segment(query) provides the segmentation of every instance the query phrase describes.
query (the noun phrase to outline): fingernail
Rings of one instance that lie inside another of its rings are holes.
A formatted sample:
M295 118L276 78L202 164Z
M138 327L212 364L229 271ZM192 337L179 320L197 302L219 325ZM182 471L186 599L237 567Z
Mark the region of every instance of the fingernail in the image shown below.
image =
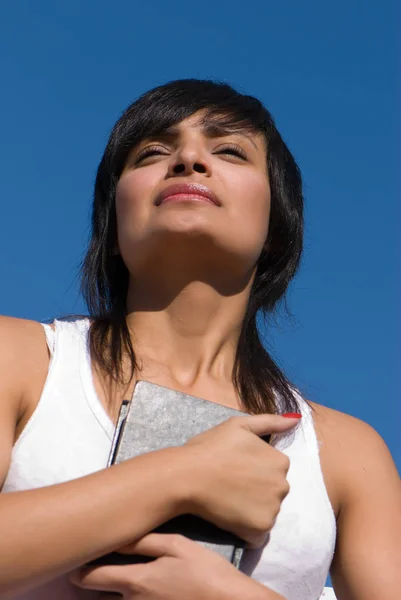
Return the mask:
M286 413L281 415L281 416L287 418L294 418L298 419L302 418L302 414L298 413Z

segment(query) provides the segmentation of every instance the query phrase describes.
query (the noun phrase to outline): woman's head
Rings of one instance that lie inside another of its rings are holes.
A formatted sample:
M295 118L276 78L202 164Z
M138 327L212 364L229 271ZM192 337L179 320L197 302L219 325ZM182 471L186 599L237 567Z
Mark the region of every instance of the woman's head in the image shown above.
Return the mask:
M283 295L299 264L302 246L303 220L302 184L298 167L276 128L271 115L257 99L240 94L225 84L192 79L175 81L151 90L142 96L127 109L114 127L99 167L96 180L92 222L92 238L84 266L84 289L91 312L104 316L114 309L121 311L126 299L128 272L116 251L118 247L116 197L122 218L127 210L135 213L138 221L120 218L120 228L126 242L134 237L138 242L142 232L149 241L146 225L161 230L179 228L180 223L173 211L153 211L153 217L164 217L150 223L148 215L144 215L144 205L150 208L155 194L176 181L199 181L217 193L220 185L220 193L236 196L224 198L227 206L214 212L214 216L225 218L231 206L232 221L225 219L230 244L235 242L235 231L243 218L243 230L237 230L237 240L249 243L254 235L254 251L259 247L258 266L251 297L255 309L270 310ZM173 150L181 147L169 132L180 129L193 130L194 139L189 138L183 152L192 153L195 159L192 173L182 172L182 164L188 156L173 155ZM196 133L209 125L210 143L204 153ZM229 154L213 154L235 144L248 155L248 161L236 157L234 148L228 150ZM197 210L197 217L192 214L180 225L194 228L196 219L203 220L202 210ZM156 144L166 155L139 156ZM137 198L142 188L149 196L153 184L153 197ZM266 178L260 169L261 151L265 162ZM224 239L224 228L216 223L216 233ZM132 261L141 260L139 244L137 256L131 252ZM178 171L165 177L168 168ZM126 261L130 259L124 247L123 254ZM204 170L215 169L211 177ZM241 193L247 196L240 205ZM256 150L249 139L258 145ZM230 135L216 137L225 132ZM259 240L264 233L267 239Z
M271 115L257 99L237 92L227 84L190 79L174 81L145 93L126 110L113 129L97 172L92 219L92 236L83 267L83 289L90 313L104 324L103 335L108 327L121 327L125 316L129 274L136 273L154 259L162 244L200 244L205 257L210 249L232 268L253 268L254 276L243 332L248 331L245 342L256 335L256 314L259 310L270 311L284 294L299 264L302 249L303 217L302 181L298 167L276 128ZM189 202L179 206L172 203L160 204L160 198L169 186L178 183L200 183L214 196L215 204ZM119 338L127 348L128 333Z

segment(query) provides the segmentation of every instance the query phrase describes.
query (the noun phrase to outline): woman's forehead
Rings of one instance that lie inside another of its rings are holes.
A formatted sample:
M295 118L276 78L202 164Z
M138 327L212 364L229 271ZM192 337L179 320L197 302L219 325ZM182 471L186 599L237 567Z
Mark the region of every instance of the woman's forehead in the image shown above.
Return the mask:
M165 130L166 132L177 133L186 128L193 128L200 129L203 133L207 134L211 137L221 136L245 132L252 133L256 135L260 133L247 119L240 119L237 115L228 113L221 113L211 110L201 110L169 126Z
M184 132L189 129L199 130L206 138L217 138L235 135L242 135L248 138L255 145L265 142L265 135L260 131L256 130L249 121L239 119L227 113L221 114L217 114L203 110L195 113L175 123L162 128L156 133L153 132L143 137L141 142L147 139L153 139L161 136L172 139L177 138Z

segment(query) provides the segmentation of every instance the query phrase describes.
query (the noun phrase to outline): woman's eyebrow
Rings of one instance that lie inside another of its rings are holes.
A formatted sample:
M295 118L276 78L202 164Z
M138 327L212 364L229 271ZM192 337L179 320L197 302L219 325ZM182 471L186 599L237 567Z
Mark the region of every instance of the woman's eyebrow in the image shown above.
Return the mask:
M251 135L247 134L245 129L237 128L231 128L215 122L207 121L202 124L202 131L206 137L212 138L221 137L226 137L232 135L239 135L247 138L253 145L257 149L256 144Z
M202 133L208 138L227 137L231 135L239 135L248 139L257 150L258 148L252 136L247 133L245 129L239 128L231 128L218 123L210 121L200 123ZM158 140L175 141L180 135L180 130L177 125L173 125L156 134L146 136L145 140L149 141Z

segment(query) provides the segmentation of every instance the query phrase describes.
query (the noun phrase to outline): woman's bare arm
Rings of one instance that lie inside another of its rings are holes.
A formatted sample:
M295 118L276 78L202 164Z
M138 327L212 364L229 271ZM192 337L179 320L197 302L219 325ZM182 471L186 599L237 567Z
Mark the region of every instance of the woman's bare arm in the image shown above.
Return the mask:
M76 585L85 589L96 590L111 593L105 598L115 598L115 593L122 594L123 600L134 600L139 597L151 600L163 598L163 600L285 600L283 596L266 587L238 570L223 557L195 542L179 535L159 534L149 534L136 543L120 550L126 554L138 554L150 556L156 559L147 564L111 565L88 569L80 569L70 575L71 581Z
M181 490L179 482L183 480L184 463L181 459L182 449L172 449L139 458L74 481L29 491L0 494L0 594L3 599L10 591L14 594L25 588L38 585L93 558L140 537L180 511ZM47 362L42 326L38 324L4 317L0 319L0 485L4 480L9 466L16 425L21 415L26 395L39 388L46 376Z
M324 460L329 461L339 491L338 538L331 574L335 590L338 600L397 600L401 593L401 482L390 453L381 437L367 424L350 416L327 409L322 409L324 414L323 420L318 417L318 421L322 422L322 435Z
M135 458L85 477L64 483L32 490L0 494L0 597L5 599L46 582L112 550L118 549L140 538L160 524L181 513L192 512L201 516L253 543L261 541L274 522L282 500L288 491L286 479L289 461L257 436L289 430L297 421L273 415L261 415L234 419L202 434L183 447L166 449ZM31 393L39 397L46 378L48 359L42 326L37 323L1 317L0 322L0 486L8 471L15 434Z

